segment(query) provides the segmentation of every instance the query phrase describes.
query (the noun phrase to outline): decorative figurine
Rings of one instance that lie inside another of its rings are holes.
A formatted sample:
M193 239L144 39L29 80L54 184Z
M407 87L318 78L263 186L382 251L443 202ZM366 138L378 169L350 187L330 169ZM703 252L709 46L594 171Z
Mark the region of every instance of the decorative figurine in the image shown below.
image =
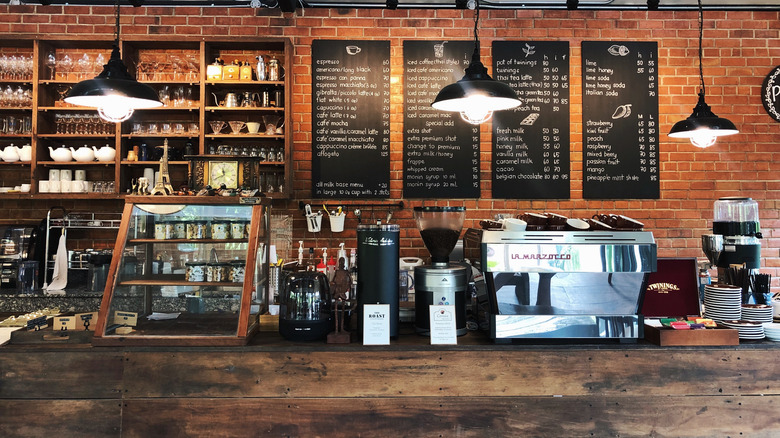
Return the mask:
M160 161L160 168L158 181L150 193L152 195L172 195L174 191L170 182L170 176L168 168L168 139L165 138L163 148L163 155Z
M349 292L352 284L352 280L351 276L345 267L346 261L344 257L340 257L336 271L330 283L330 287L333 300L333 308L335 328L333 332L329 333L327 337L327 343L351 343L351 332L344 329L344 317L348 310L354 310L357 306L357 301L354 296L350 301Z

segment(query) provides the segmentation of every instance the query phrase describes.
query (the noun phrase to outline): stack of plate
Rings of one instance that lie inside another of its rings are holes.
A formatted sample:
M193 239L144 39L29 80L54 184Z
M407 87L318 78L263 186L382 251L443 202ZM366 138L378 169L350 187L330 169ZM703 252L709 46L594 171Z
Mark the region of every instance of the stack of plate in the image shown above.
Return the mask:
M740 339L751 340L759 340L765 338L764 327L762 323L752 321L736 320L729 320L720 322L727 327L738 330Z
M780 342L780 323L773 323L764 323L763 325L764 331L766 338L772 341Z
M706 285L704 288L704 316L717 321L730 320L738 320L742 318L741 306L742 304L742 288L734 286L718 285Z
M773 310L772 306L761 304L742 304L742 320L753 321L764 323L771 323L773 320Z

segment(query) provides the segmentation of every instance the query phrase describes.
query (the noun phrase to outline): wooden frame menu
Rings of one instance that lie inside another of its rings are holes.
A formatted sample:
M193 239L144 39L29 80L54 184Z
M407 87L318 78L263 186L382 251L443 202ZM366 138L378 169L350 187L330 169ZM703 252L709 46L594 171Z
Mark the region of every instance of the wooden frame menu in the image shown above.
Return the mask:
M561 41L494 41L493 46L493 78L511 86L523 103L517 109L495 112L493 118L492 169L492 198L535 199L570 198L569 47L569 43Z
M582 45L583 109L583 197L587 199L656 199L660 197L659 162L657 42L635 42L583 41Z
M316 40L312 42L312 193L314 198L389 198L390 167L390 41Z
M468 41L404 41L404 143L403 166L404 173L403 188L405 198L478 198L480 194L480 127L463 121L458 113L435 110L430 105L442 88L462 78L471 58L475 43Z

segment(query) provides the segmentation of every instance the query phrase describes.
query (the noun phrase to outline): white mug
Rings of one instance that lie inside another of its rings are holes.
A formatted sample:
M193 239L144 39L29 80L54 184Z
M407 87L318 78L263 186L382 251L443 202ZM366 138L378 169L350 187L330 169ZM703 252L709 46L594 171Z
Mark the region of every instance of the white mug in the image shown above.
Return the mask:
M71 181L60 180L60 184L59 191L62 193L70 193L71 191Z
M31 186L31 184L21 184L20 187L20 191L24 193L26 193L30 192Z
M527 224L524 220L520 219L512 218L508 218L503 220L503 224L502 226L504 230L511 231L526 231Z
M261 124L258 122L247 122L246 125L248 130L250 134L255 134L259 133L260 128Z
M70 191L73 193L80 193L85 192L85 181L77 180L72 180L74 181L70 181Z
M86 173L87 172L83 169L76 169L74 173L75 180L81 181L85 181Z
M61 184L59 180L49 180L49 192L54 193L60 193L61 189Z
M58 169L50 169L49 172L49 180L52 181L59 181L60 179L60 170Z
M60 171L60 181L71 181L72 179L72 171L69 169L63 169L61 170Z
M39 180L38 192L41 193L48 193L50 190L50 184L48 180L41 180L40 182Z

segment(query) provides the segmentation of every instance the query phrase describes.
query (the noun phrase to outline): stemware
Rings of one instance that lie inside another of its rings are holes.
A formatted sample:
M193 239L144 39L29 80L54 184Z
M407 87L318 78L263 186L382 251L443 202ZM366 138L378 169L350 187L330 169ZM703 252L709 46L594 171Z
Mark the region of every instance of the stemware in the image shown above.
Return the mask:
M105 63L105 58L101 52L100 54L98 54L94 62L94 75L97 75L101 73L104 67Z
M59 62L59 69L57 69L62 71L61 76L62 79L65 80L69 79L69 75L73 67L73 62L68 54L65 54Z
M71 88L71 85L62 84L58 84L55 89L59 95L59 99L55 103L55 107L63 107L68 105L64 100Z
M84 53L81 58L77 62L79 74L78 72L78 79L85 79L91 70L92 63L90 58L88 54Z
M55 68L57 63L56 56L55 52L51 51L46 55L45 64L49 71L48 78L54 80L55 78Z

